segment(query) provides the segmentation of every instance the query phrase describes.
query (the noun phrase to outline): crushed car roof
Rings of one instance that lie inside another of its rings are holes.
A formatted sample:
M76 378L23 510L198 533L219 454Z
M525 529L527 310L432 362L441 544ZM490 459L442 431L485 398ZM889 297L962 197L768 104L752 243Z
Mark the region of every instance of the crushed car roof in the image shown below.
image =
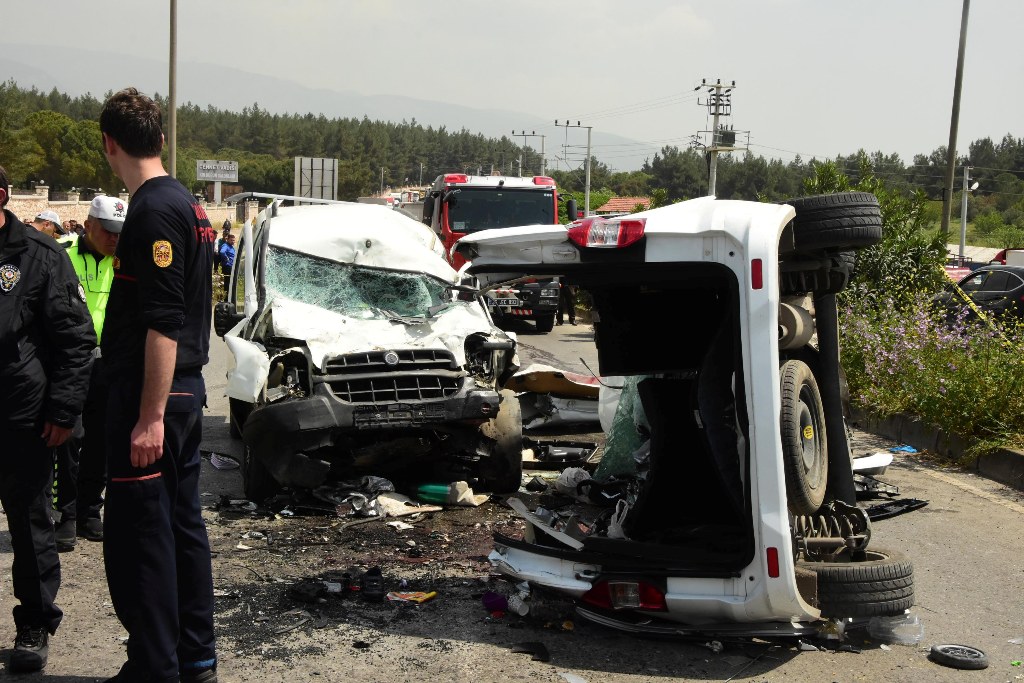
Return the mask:
M384 206L352 203L291 207L280 207L272 220L269 243L274 246L342 263L399 271L422 272L452 283L458 282L458 275L444 259L444 246L431 229L411 218Z

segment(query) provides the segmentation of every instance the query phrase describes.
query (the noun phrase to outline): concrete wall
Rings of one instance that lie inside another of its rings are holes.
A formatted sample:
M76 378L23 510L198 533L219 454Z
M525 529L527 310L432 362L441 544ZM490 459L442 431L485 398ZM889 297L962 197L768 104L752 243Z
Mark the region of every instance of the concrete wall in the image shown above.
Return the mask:
M47 199L48 188L38 186L36 194L12 194L6 208L21 219L32 219L41 212L45 210L51 210L57 213L62 222L73 219L80 223L84 223L90 206L90 201L82 201L77 194L70 195L71 199L60 201ZM214 229L219 229L226 217L235 223L236 219L236 207L225 205L217 206L203 203ZM120 195L123 200L130 201L127 193ZM12 187L9 191L15 191Z

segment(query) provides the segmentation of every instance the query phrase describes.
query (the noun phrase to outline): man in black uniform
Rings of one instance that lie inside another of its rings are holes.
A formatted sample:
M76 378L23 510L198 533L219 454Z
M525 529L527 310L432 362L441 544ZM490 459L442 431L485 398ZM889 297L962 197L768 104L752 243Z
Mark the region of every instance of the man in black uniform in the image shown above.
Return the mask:
M107 305L101 348L110 383L107 428L107 510L104 520L104 555L108 584L115 611L129 634L126 663L113 681L216 681L212 576L209 543L199 504L200 443L205 387L201 371L208 358L211 318L212 243L216 235L204 210L181 184L166 174L160 158L163 141L161 112L153 100L131 87L112 95L99 116L105 156L132 195L116 253L118 261Z
M60 584L60 569L50 511L50 490L53 472L53 449L68 440L85 399L96 338L82 288L65 250L55 240L22 223L7 209L9 180L6 171L0 166L0 300L0 451L0 502L5 510L14 558L12 572L14 596L21 602L13 608L17 634L9 665L11 671L39 671L47 664L48 635L55 632L63 614L53 602Z

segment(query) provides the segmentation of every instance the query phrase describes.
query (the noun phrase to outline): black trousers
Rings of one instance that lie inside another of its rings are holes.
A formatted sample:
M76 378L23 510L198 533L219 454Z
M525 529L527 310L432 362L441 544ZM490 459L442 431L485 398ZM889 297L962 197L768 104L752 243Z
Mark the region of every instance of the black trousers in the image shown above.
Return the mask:
M55 544L50 501L54 459L53 449L47 447L41 436L42 428L10 429L0 423L0 443L4 444L0 456L0 501L6 514L13 552L12 576L14 596L20 603L13 607L13 615L16 626L44 626L52 635L62 620L62 612L54 603L61 581L60 563Z
M70 439L58 449L57 479L55 508L61 513L60 521L100 518L100 512L103 502L102 494L105 484L106 452L105 429L108 387L100 359L96 359L93 365L88 394L82 417L82 434Z
M564 316L567 313L570 323L575 323L575 288L563 284L560 288L559 304L557 314L557 320L558 324L563 324Z
M104 556L108 586L117 617L129 633L127 652L132 681L178 681L179 672L208 668L216 664L213 625L214 605L210 548L199 500L200 446L205 387L199 370L174 377L165 413L163 456L146 469L130 465L130 437L139 415L141 386L131 380L114 380L110 387L107 430L107 494L104 521Z

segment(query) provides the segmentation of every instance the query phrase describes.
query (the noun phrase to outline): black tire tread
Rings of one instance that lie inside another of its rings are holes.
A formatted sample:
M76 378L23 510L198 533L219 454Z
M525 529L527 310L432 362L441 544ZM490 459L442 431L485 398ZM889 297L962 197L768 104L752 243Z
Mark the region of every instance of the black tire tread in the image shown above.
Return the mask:
M879 242L882 235L882 225L880 208L876 197L872 193L858 192L839 193L795 198L785 201L797 211L793 224L793 233L795 245L800 251L835 248L846 249L870 246Z
M790 508L795 514L810 515L815 513L823 501L825 490L820 491L821 495L812 498L813 493L806 490L802 468L802 452L799 448L802 438L799 432L799 423L800 385L808 378L818 396L817 405L809 408L818 410L818 438L823 449L827 448L827 438L820 392L815 381L813 372L807 364L796 359L784 362L780 370L780 378L782 383L781 398L780 429L782 440L786 490ZM823 454L825 473L823 485L827 482L827 449ZM793 452L795 448L801 452ZM819 497L823 500L814 500Z
M282 488L263 464L256 459L249 447L245 447L241 463L243 490L247 499L253 502L260 503L277 494Z
M861 562L799 562L799 566L817 574L818 596L818 606L823 616L850 617L895 616L903 613L914 605L914 592L913 569L911 562L900 554L892 551L874 549L867 551L883 558Z

